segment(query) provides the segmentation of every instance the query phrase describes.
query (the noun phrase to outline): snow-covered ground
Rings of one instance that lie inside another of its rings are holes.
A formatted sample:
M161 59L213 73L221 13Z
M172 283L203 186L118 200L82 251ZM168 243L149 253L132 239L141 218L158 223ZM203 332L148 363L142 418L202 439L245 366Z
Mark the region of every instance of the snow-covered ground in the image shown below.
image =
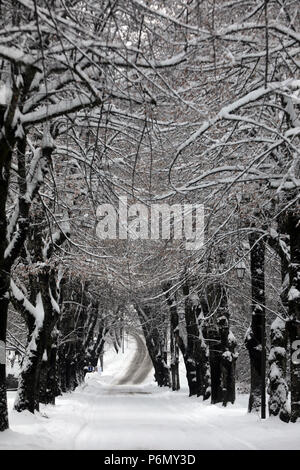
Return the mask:
M247 414L247 396L239 396L236 404L224 408L220 405L211 405L193 397L188 399L184 373L181 374L182 388L179 392L173 392L166 389L160 389L153 383L153 370L140 385L119 385L135 355L136 343L132 338L126 346L125 352L116 354L112 349L105 354L103 374L94 373L86 375L86 383L73 393L57 398L57 406L43 406L40 413L33 415L27 412L17 413L12 410L15 392L9 392L10 430L0 434L0 449L132 449L136 450L193 449L300 449L300 423L292 424L285 424L276 419L260 420L258 416Z

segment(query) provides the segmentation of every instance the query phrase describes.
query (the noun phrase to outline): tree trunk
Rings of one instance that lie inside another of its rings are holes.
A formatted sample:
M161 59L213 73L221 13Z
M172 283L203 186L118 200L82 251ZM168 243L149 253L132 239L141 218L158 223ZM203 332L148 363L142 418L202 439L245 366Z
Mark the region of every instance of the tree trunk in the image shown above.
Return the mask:
M55 405L55 398L61 394L59 384L57 368L57 344L54 337L53 341L51 346L47 348L47 360L42 362L41 376L40 385L39 402L45 404L50 404Z
M185 316L187 335L187 347L185 353L185 362L187 370L187 376L190 392L190 396L193 395L201 396L205 399L210 397L211 386L208 347L207 347L204 339L200 322L200 318L203 317L200 300L197 294L193 293L191 295L189 286L185 283L183 286L183 293L185 297Z
M39 326L33 320L29 326L29 330L27 346L25 355L23 359L22 368L19 378L19 383L17 397L14 405L14 409L20 412L26 410L30 411L33 414L35 410L39 410L39 394L40 376L44 347L43 332Z
M176 391L180 389L179 367L179 348L176 339L175 340L174 330L172 326L172 321L171 319L170 338L171 360L171 375L172 391Z
M6 270L4 262L4 255L6 244L6 227L5 202L3 206L2 193L3 191L1 181L0 179L0 432L6 430L8 426L7 399L6 388L6 339L7 317L9 298L9 274Z
M204 313L203 315L201 304L199 303L193 307L195 319L195 332L196 334L194 348L194 352L196 360L196 367L197 375L198 391L197 396L203 396L203 400L208 400L211 396L211 372L209 358L209 349L204 338L204 330L203 326L204 322Z
M273 237L269 237L268 242L273 249L277 252L281 260L281 270L282 288L280 296L281 300L281 304L279 304L279 311L282 312L282 319L278 317L272 322L270 334L270 339L269 368L269 376L268 395L269 393L268 407L270 416L278 416L283 422L289 422L290 418L290 414L288 410L288 399L287 370L288 334L287 326L288 314L289 266L289 260L288 258L289 248L279 235L277 238ZM285 218L283 214L278 220L278 227L281 233L286 233Z
M271 326L271 345L269 357L269 362L270 366L268 391L269 395L268 407L270 416L279 416L282 421L287 422L290 420L289 413L287 409L288 387L285 379L286 377L287 355L287 335L286 322L276 317Z
M0 140L0 432L6 430L8 426L7 397L6 390L6 338L7 318L9 299L10 273L10 267L5 260L5 251L7 247L7 228L6 207L11 159L11 151L13 147L13 139L9 140L10 133L6 128L5 137ZM0 120L3 124L3 115L4 111L0 111Z
M7 320L8 300L7 281L4 276L0 274L0 340L0 431L5 431L8 427L7 399L6 388L6 328Z
M190 299L189 298L189 286L185 283L183 286L183 294L185 297L185 317L187 336L187 345L185 353L185 360L187 375L187 379L189 387L189 396L195 395L199 396L201 392L201 385L202 381L199 377L200 367L197 368L195 353L195 341L198 335L196 322L194 310Z
M207 323L206 332L209 342L209 354L211 370L211 391L212 403L223 403L223 406L226 406L228 402L234 403L235 399L235 366L238 355L236 351L237 342L233 334L230 329L230 316L227 293L225 288L221 283L212 284L207 287L207 305L204 298L202 301L204 313L208 309L208 313L215 312L212 318Z
M15 410L22 411L26 409L33 413L35 410L39 410L40 392L42 386L41 398L42 402L48 403L47 395L48 393L48 386L49 362L52 352L52 334L58 317L58 313L53 306L55 301L54 284L56 271L48 265L43 265L38 274L31 277L31 297L36 299L36 309L39 318L35 318L28 310L24 316L27 321L28 329L29 333L26 353L24 358L20 375L17 399L15 403ZM15 305L18 306L19 302L15 301ZM24 308L22 301L20 308ZM42 375L42 384L41 381L41 373Z
M222 352L222 348L220 339L220 335L217 327L209 326L206 330L206 336L209 341L209 355L211 378L211 404L221 403L223 401L222 378L221 362Z
M248 350L250 358L251 380L251 387L248 408L248 412L257 411L261 408L263 417L265 406L265 293L264 264L265 252L264 241L260 234L254 232L249 235L249 240L251 252L251 273L252 295L252 318L251 325L247 333L245 340L245 344Z
M291 255L289 271L290 277L290 287L288 295L289 307L289 335L291 347L291 421L296 422L300 417L300 206L299 201L297 206L289 211L288 222L288 231L290 238L290 251Z
M160 322L158 316L152 311L154 307L144 306L143 309L137 306L137 309L141 324L143 330L147 348L155 371L155 379L159 387L166 386L170 387L170 373L165 352L165 347L164 343L165 331L160 332L157 326Z
M189 389L189 396L197 395L198 396L203 395L203 399L209 398L211 390L210 385L210 371L208 349L205 343L198 317L200 316L201 308L198 296L194 295L194 303L189 297L189 288L186 283L183 287L183 293L185 297L184 321L187 335L187 344L184 343L179 331L179 317L175 300L171 295L170 290L173 286L169 283L165 283L163 289L170 309L171 317L171 351L174 351L173 356L178 358L178 346L180 349L185 363L186 373ZM174 370L173 389L177 390L176 386L179 386L179 378L178 363L175 358ZM172 332L174 336L173 350L172 348ZM175 349L177 346L177 354Z
M229 319L223 316L221 321L219 318L220 333L222 354L221 365L222 389L223 396L222 399L223 406L226 406L229 401L232 405L235 401L236 396L235 391L235 376L236 360L238 356L236 352L236 348L237 344L236 340L229 328Z
M186 376L188 384L189 390L189 396L197 395L198 390L197 385L197 373L195 359L191 355L191 350L188 350L188 344L185 343L180 334L179 329L179 316L176 304L175 299L172 299L169 290L172 287L169 283L164 286L164 289L168 304L170 308L171 316L171 325L172 331L174 335L175 341L180 349L183 357L186 370ZM189 310L186 314L186 309L185 307L184 316L184 321L187 329L186 319L189 318ZM174 389L176 386L174 384ZM179 375L178 378L179 381Z
M172 287L171 283L165 283L163 286L163 290L165 294L170 310L170 338L171 360L171 376L172 390L176 391L180 389L179 366L179 347L184 357L185 349L182 340L179 335L178 322L178 315L176 303L176 299L171 296L170 291L171 287Z

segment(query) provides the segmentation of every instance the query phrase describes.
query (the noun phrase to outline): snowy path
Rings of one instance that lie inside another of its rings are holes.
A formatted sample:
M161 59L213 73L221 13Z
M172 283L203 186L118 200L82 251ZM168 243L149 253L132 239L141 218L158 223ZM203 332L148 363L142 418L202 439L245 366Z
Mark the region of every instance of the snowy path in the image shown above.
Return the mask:
M115 385L121 385L130 383L133 384L139 384L143 382L149 374L152 368L152 364L146 347L144 341L137 334L134 338L136 339L137 347L134 355L124 376L116 381Z
M11 430L0 434L0 449L105 449L109 450L120 449L150 450L177 449L300 449L300 423L287 425L273 419L262 422L256 415L248 415L246 410L247 396L240 396L236 404L225 409L221 406L207 404L196 398L188 398L183 376L183 389L176 393L166 389L159 389L152 381L153 370L141 384L122 384L125 380L131 382L141 378L136 376L137 366L137 357L141 358L139 364L148 364L141 350L142 346L137 339L137 344L131 340L124 354L109 351L105 357L104 374L88 374L86 383L74 392L58 398L56 406L43 407L41 413L34 416L29 413L10 413ZM10 404L12 407L13 393L10 393Z

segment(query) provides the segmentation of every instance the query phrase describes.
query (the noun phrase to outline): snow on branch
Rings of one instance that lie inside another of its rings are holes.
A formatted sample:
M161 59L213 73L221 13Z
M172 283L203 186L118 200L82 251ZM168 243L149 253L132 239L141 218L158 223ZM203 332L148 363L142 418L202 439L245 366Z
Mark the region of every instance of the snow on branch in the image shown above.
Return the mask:
M1 57L15 64L28 66L28 65L38 69L38 66L36 65L37 59L32 56L28 54L26 54L20 49L18 49L14 47L9 47L2 45L0 45L0 57Z
M6 84L0 83L0 106L8 106L11 100L12 96L12 91L10 87Z
M10 286L11 288L11 295L13 296L13 300L19 303L25 312L30 315L33 316L36 322L37 326L42 326L44 319L44 311L42 302L40 296L41 296L40 292L37 297L37 307L33 306L31 302L26 298L24 294L17 286L11 278Z
M41 123L53 118L72 113L84 108L95 105L96 103L100 101L99 98L88 97L81 94L77 97L73 99L65 100L57 104L45 105L35 111L23 115L21 120L24 125L28 125L36 123Z
M31 162L29 174L27 176L26 194L20 194L13 213L10 219L7 230L7 235L8 245L5 251L5 262L10 264L14 261L19 249L19 245L22 245L22 241L27 231L27 227L26 222L29 209L34 196L38 189L44 178L44 173L46 169L46 162L44 158L42 158L42 152L40 148L35 149L33 158Z
M178 65L182 63L187 60L187 53L184 51L177 54L169 58L160 60L147 60L139 59L138 61L134 60L138 51L132 56L132 62L129 57L123 59L112 54L102 54L98 51L94 52L102 59L101 62L103 64L126 67L137 68L147 68L156 69L173 67Z
M243 118L232 114L245 106L256 101L273 92L278 90L295 89L300 88L300 80L290 79L284 80L286 81L268 83L267 87L264 86L250 92L229 105L222 108L216 116L204 122L200 128L196 131L185 141L180 145L176 153L172 166L173 166L179 155L190 145L207 132L206 131L219 122L223 120L235 120L239 119L243 120Z
M44 180L44 176L47 170L50 156L55 147L54 142L49 132L48 128L45 128L43 138L40 147L33 148L33 156L29 167L29 171L26 177L25 191L21 185L19 196L7 228L7 240L8 244L5 251L5 261L8 266L12 264L18 255L27 234L28 226L28 215L31 204L37 192Z
M269 230L269 236L267 239L267 241L271 248L281 256L281 258L285 259L289 264L290 262L290 251L289 247L286 242L282 237L282 234L279 234L275 229L271 228Z
M44 248L43 249L43 256L45 260L49 259L51 256L53 252L55 246L61 246L67 239L70 235L71 231L70 225L68 220L61 222L60 225L59 229L52 235L51 234L51 239L46 243Z

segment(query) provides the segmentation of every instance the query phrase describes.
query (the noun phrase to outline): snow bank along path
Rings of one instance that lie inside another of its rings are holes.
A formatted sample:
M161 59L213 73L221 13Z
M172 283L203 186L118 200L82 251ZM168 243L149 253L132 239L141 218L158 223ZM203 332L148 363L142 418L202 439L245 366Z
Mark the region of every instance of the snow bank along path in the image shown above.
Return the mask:
M236 404L224 408L220 405L211 405L196 397L188 398L186 383L183 369L181 374L182 388L178 393L165 388L158 388L153 381L153 370L144 369L144 383L128 384L141 380L141 375L133 373L136 366L137 355L141 358L142 370L148 363L141 351L142 345L137 339L131 338L123 353L116 353L111 349L104 355L104 371L101 375L97 373L87 374L85 384L72 393L58 398L56 406L44 406L39 414L33 415L27 412L19 413L10 410L10 421L11 429L0 434L0 449L142 449L146 450L181 449L300 449L300 423L292 424L285 424L276 419L261 421L258 416L247 414L247 396L239 396ZM9 392L9 404L11 410L15 393Z

